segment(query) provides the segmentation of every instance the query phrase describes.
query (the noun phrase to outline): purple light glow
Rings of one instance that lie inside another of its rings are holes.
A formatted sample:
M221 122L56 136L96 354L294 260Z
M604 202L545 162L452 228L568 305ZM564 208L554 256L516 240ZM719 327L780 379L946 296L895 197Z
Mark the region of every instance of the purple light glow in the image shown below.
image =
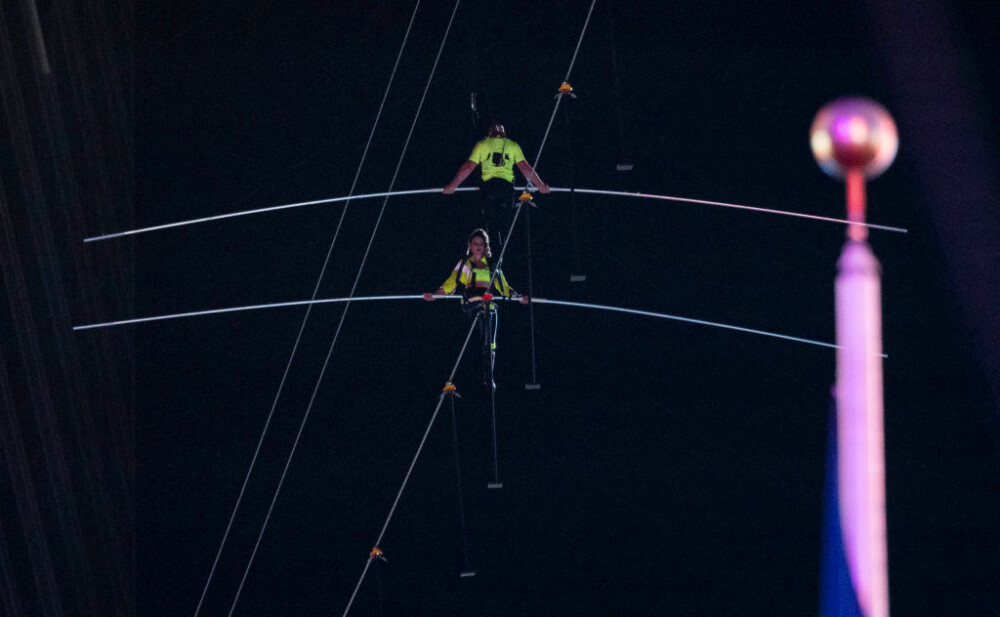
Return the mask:
M866 242L850 241L844 246L838 265L836 284L837 367L838 493L842 533L850 576L861 609L865 617L888 617L889 609L885 496L883 409L883 384L881 350L880 265Z
M834 177L845 178L848 169L860 169L867 179L875 178L891 165L898 150L898 137L895 122L885 109L876 102L863 98L846 97L837 100L823 107L817 114L810 130L810 142L814 156L823 171Z

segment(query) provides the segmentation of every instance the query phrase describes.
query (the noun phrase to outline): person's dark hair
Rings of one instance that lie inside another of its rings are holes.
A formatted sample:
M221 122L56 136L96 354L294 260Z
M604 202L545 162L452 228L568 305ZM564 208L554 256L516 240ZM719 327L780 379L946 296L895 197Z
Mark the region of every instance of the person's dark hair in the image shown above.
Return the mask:
M487 130L487 137L502 137L506 138L506 131L504 125L494 120L491 121Z
M471 232L471 233L466 244L471 245L472 240L477 237L481 238L484 242L485 246L484 257L492 257L491 253L489 236L485 229L482 228L478 228ZM467 255L471 254L471 252L467 247Z

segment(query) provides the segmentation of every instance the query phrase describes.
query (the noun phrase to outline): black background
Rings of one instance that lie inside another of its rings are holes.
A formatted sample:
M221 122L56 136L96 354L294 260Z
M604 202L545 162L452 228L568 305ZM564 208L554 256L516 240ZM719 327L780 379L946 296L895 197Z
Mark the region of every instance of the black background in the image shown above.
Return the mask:
M500 306L499 492L486 489L492 470L489 418L476 353L466 353L456 376L462 486L474 579L459 579L464 564L449 405L442 406L380 546L389 560L368 570L351 613L393 615L798 615L818 613L826 445L835 357L833 350L704 326L535 304L537 393L523 390L532 370L528 307ZM888 36L861 6L805 3L597 3L569 80L579 98L564 101L538 154L586 15L587 3L462 3L419 114L414 118L450 16L450 3L422 3L354 192L441 187L450 180L491 116L501 120L551 186L640 191L842 217L844 186L821 173L808 148L808 129L818 108L841 95L863 94L894 108L905 105L880 54ZM466 325L454 303L409 302L353 304L321 381L315 387L343 305L314 307L275 405L305 310L277 309L136 325L137 552L139 615L193 614L266 423L268 430L203 605L202 615L228 614L307 408L311 410L237 604L238 615L339 614L346 608L462 346ZM249 209L348 194L414 7L381 0L363 3L180 3L136 11L136 227ZM908 235L874 231L870 241L883 266L887 489L891 604L897 615L991 615L1000 611L997 540L997 411L989 395L990 363L976 349L944 257L949 248L935 220L911 134L923 127L900 121L900 155L886 174L868 185L869 221L909 228ZM557 194L541 197L531 215L532 290L536 296L642 309L833 342L833 279L844 230L840 225L682 203ZM137 316L310 298L343 208L334 203L135 236ZM475 195L397 197L387 201L356 295L414 294L435 289L460 255L474 220ZM979 110L997 109L988 18L949 4L948 26ZM359 199L349 207L318 297L348 295L383 201ZM503 268L514 286L527 292L527 228L521 218ZM995 116L983 115L984 136L996 145ZM960 161L940 160L940 170L958 175ZM470 110L470 92L478 92L479 119ZM996 194L975 197L995 209ZM615 171L626 156L635 170Z

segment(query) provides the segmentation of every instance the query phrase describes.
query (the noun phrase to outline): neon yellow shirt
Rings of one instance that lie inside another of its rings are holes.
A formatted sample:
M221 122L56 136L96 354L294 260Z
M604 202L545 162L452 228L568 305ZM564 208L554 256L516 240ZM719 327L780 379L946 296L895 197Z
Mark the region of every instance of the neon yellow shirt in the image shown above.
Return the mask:
M506 138L498 137L491 137L478 141L468 159L480 165L482 178L484 181L496 178L502 178L512 183L514 182L513 165L525 160L523 153L517 142Z
M470 257L458 262L451 274L441 287L446 294L453 294L459 284L467 288L472 288L469 295L474 296L482 295L489 286L491 275L488 265L484 259L481 265L472 264L472 258ZM494 281L494 287L502 297L509 298L514 292L501 271Z

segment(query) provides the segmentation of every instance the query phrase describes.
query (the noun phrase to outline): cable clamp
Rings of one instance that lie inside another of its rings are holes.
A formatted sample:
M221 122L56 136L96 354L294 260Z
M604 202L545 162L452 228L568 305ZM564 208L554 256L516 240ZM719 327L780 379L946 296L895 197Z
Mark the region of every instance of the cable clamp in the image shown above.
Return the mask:
M494 302L493 303L494 296L487 292L482 295L481 309L483 314L487 314L492 313L496 310L496 306Z
M369 559L378 559L382 561L387 562L387 560L384 556L382 550L375 546L370 552Z
M452 395L460 398L460 394L457 392L457 388L452 382L448 381L445 385L442 391L445 395Z
M572 86L567 82L563 82L559 87L555 99L563 95L568 94L572 98L576 99L577 97L573 92Z

